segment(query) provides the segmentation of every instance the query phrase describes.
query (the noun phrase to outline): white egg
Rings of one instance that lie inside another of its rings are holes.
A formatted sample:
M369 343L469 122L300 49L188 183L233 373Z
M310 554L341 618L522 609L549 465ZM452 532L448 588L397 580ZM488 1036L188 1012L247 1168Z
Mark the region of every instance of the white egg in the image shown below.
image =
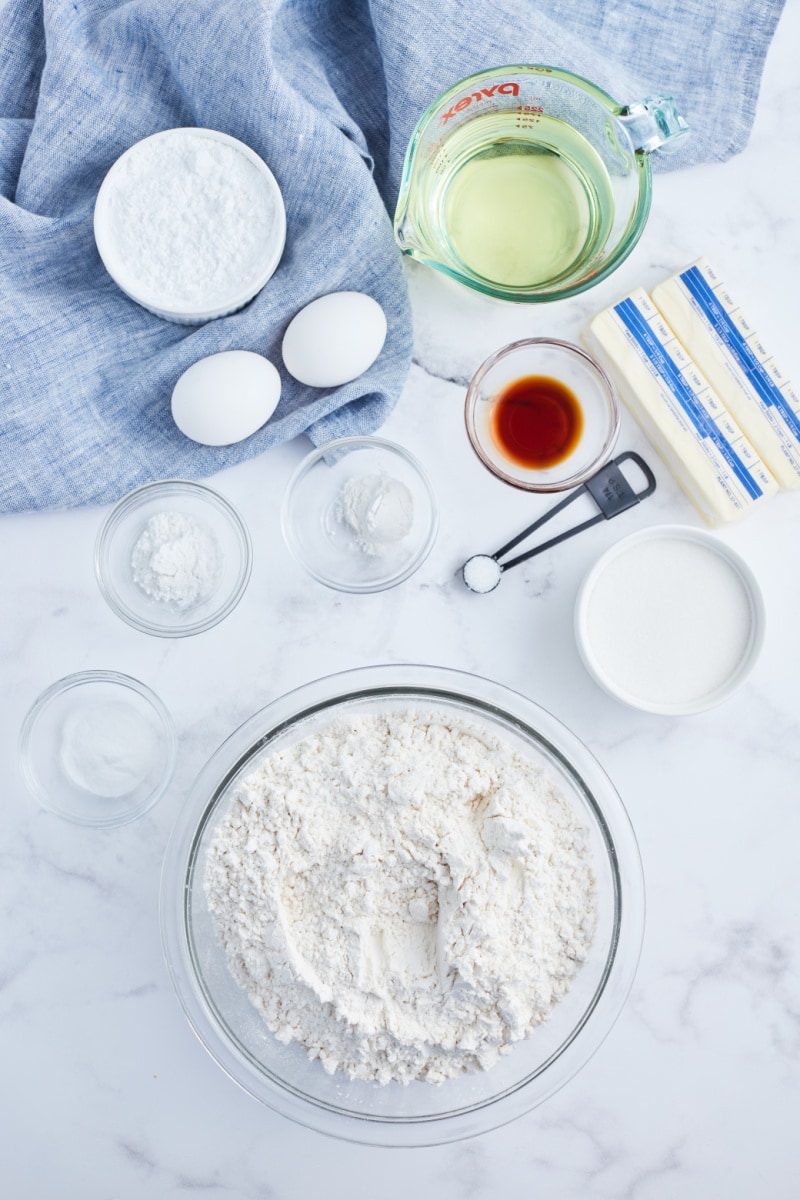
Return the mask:
M237 350L217 353L198 360L181 375L173 389L171 405L173 420L182 433L193 441L210 446L231 445L252 435L271 417L278 404L281 388L280 376L274 365L261 355L251 351Z
M355 379L370 367L380 354L387 333L387 322L382 307L368 295L352 291L342 291L323 296L311 302L292 319L285 333L282 345L283 360L288 372L300 382L313 387L335 387Z

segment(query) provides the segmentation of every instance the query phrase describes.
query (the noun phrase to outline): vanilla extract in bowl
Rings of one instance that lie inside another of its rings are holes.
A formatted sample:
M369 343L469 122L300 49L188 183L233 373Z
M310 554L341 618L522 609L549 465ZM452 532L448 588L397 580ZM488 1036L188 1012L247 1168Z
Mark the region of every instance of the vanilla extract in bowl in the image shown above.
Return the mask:
M491 427L494 439L501 452L518 466L540 469L556 466L573 452L581 437L584 423L582 407L575 393L563 382L550 376L532 375L514 380L496 396L492 409Z
M465 400L465 425L471 445L484 465L503 481L530 492L562 492L585 482L609 460L619 431L619 407L613 384L598 363L577 345L552 338L529 338L503 346L482 363L470 381Z

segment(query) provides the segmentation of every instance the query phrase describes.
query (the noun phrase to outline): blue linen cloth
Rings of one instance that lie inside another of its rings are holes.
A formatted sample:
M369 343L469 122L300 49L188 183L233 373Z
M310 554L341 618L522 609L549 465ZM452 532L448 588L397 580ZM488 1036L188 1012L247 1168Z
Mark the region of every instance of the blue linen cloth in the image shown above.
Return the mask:
M206 476L305 431L317 445L341 435L376 431L398 399L412 356L411 321L399 255L390 226L406 142L419 115L438 94L472 71L513 62L547 63L573 70L625 101L649 94L673 94L694 134L662 168L723 159L745 146L755 108L764 59L783 0L726 0L724 4L683 3L673 6L655 0L0 0L0 512L109 502L149 478ZM163 129L189 124L219 129L244 141L267 161L281 186L287 210L287 245L277 273L246 310L200 327L177 326L152 315L128 300L108 277L93 244L92 213L96 192L113 161L136 140ZM170 417L170 394L179 375L196 359L226 349L252 349L265 355L283 370L282 400L274 418L252 438L233 447L204 448L181 436ZM279 343L289 320L307 301L346 288L370 293L383 306L390 326L385 349L371 370L348 386L325 390L308 389L285 375Z

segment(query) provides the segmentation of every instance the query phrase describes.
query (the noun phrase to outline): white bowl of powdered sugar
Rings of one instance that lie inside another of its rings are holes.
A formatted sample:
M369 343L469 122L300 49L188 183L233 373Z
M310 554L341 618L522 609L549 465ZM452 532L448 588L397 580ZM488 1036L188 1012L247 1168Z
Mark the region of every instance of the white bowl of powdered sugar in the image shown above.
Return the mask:
M485 679L434 667L383 665L310 683L257 713L224 743L204 768L183 808L168 849L162 876L162 931L166 958L180 1001L198 1036L222 1068L253 1096L294 1120L345 1139L385 1145L421 1145L453 1140L502 1124L546 1099L584 1064L612 1026L634 977L643 931L643 885L638 850L625 810L608 778L582 744L553 717L525 698Z
M273 274L283 253L286 229L285 211L279 186L268 166L251 148L235 138L214 130L188 127L162 131L133 144L112 166L99 189L94 212L94 234L100 257L115 283L132 299L156 315L178 323L196 324L235 312L253 299Z

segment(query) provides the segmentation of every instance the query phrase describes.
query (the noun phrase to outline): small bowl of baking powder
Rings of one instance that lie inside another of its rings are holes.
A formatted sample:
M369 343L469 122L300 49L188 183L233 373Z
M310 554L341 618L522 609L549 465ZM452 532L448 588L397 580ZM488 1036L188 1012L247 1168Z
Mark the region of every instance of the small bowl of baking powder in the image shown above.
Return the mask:
M352 593L370 593L392 588L412 576L431 551L438 530L438 504L430 481L420 462L399 444L377 437L350 437L338 439L310 453L297 468L285 490L280 519L285 540L296 560L319 582L331 588Z
M101 260L115 282L126 295L157 316L182 324L197 324L235 312L253 299L274 273L283 252L286 230L285 211L279 185L265 162L243 142L218 131L188 127L161 131L136 143L116 160L100 186L94 210L94 235Z
M219 623L236 607L244 592L251 574L252 554L250 535L240 514L228 500L204 484L180 480L166 480L145 485L124 496L111 511L98 533L95 549L95 571L100 591L114 612L134 628L159 637L181 637L200 633Z

